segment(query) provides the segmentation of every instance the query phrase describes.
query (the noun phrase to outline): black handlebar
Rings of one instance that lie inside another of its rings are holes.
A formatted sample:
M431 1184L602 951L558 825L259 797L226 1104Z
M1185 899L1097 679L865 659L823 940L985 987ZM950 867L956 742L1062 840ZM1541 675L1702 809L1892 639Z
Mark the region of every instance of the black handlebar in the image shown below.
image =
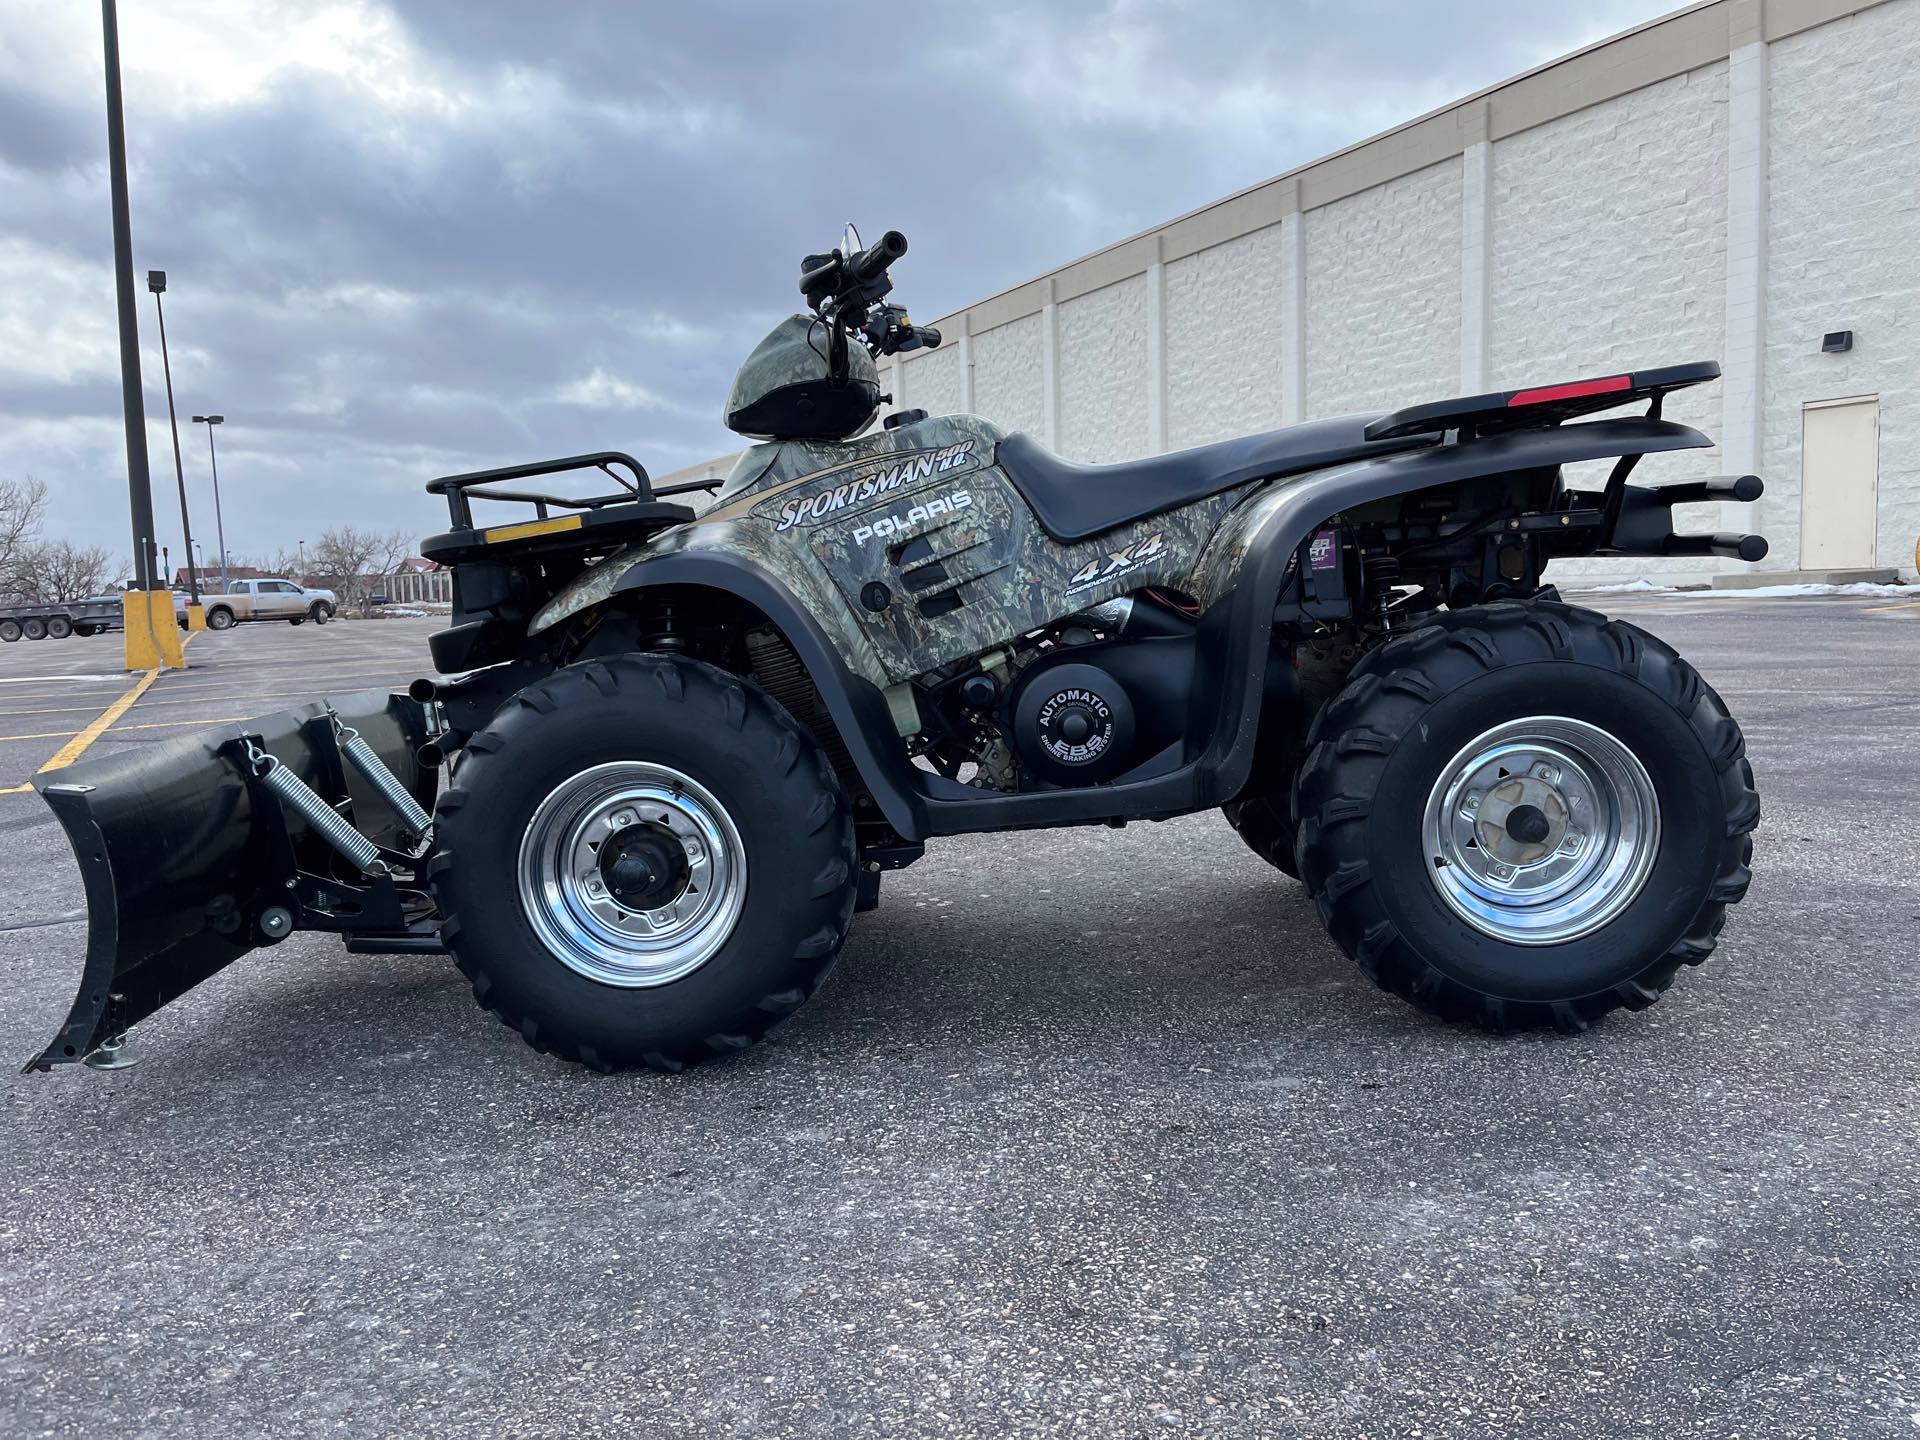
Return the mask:
M912 326L903 308L882 302L893 287L888 268L908 253L908 241L900 231L890 229L868 248L847 255L839 251L805 256L801 263L800 289L820 319L830 320L829 355L830 374L844 376L844 346L849 335L857 336L875 356L926 347L938 347L942 338L937 328Z
M849 259L849 267L856 281L864 284L869 283L883 275L890 265L905 256L908 249L907 240L901 232L891 230L884 233L876 243Z

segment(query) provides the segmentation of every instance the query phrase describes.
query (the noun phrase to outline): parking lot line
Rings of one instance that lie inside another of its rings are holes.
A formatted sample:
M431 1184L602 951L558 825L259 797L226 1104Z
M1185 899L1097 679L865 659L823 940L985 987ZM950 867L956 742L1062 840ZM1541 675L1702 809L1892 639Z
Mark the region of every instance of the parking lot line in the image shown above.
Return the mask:
M160 666L147 671L125 692L84 728L72 735L72 739L44 764L36 774L63 768L72 764L155 683L162 671ZM1 738L21 739L54 737L34 735Z
M36 775L64 768L74 763L119 719L138 701L163 673L164 667L156 667L146 671L140 678L84 728L77 732L49 732L45 734L0 737L15 740L70 736L67 742L36 771ZM15 786L0 788L0 794L24 793L33 789L30 781ZM192 641L190 633L182 639L183 648Z

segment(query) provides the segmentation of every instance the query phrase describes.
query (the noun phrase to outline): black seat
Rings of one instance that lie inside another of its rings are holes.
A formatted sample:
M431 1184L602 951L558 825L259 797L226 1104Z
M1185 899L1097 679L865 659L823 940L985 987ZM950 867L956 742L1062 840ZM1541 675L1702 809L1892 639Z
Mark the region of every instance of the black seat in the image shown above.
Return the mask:
M1354 459L1384 455L1433 443L1433 435L1367 442L1362 432L1378 415L1363 414L1313 421L1246 437L1134 461L1106 464L1085 464L1061 459L1024 433L1006 436L998 446L997 460L1047 533L1058 541L1073 542L1204 499L1249 481L1305 471Z

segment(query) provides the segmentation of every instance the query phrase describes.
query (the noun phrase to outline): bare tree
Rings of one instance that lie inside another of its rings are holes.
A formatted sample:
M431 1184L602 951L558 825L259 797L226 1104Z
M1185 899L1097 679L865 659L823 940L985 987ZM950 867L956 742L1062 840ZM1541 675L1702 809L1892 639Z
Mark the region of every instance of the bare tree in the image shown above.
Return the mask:
M13 594L23 593L21 563L37 543L43 519L46 497L45 484L30 476L18 481L0 481L0 593Z
M115 557L100 546L79 546L65 540L35 543L16 557L18 592L34 599L51 602L66 602L97 594L104 588L115 569Z
M324 578L339 595L343 606L359 605L364 614L372 612L371 597L379 591L381 581L392 575L412 552L412 538L404 531L378 532L349 526L327 531L310 550L310 562L315 578Z

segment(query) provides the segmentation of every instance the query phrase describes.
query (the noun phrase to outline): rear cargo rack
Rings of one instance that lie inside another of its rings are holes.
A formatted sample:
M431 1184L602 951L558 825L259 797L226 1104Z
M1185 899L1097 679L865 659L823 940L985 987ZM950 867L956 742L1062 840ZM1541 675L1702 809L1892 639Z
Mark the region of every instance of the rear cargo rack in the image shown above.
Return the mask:
M634 542L669 526L690 521L695 513L685 505L665 503L662 497L715 488L719 480L705 480L655 489L643 464L624 452L602 451L441 477L428 482L427 492L446 496L452 529L422 542L421 555L446 565L484 553L500 554L503 545L517 549L579 546L585 540L610 546ZM584 495L561 495L539 491L499 488L513 481L588 469L600 470L621 488L612 492ZM476 499L531 504L537 517L531 521L484 528L474 526L471 502Z
M1721 372L1717 362L1704 361L1605 377L1472 396L1410 407L1380 417L1364 428L1364 439L1376 441L1459 430L1463 439L1515 429L1556 425L1579 416L1644 400L1651 402L1650 414L1657 418L1662 400L1668 392L1717 379Z

